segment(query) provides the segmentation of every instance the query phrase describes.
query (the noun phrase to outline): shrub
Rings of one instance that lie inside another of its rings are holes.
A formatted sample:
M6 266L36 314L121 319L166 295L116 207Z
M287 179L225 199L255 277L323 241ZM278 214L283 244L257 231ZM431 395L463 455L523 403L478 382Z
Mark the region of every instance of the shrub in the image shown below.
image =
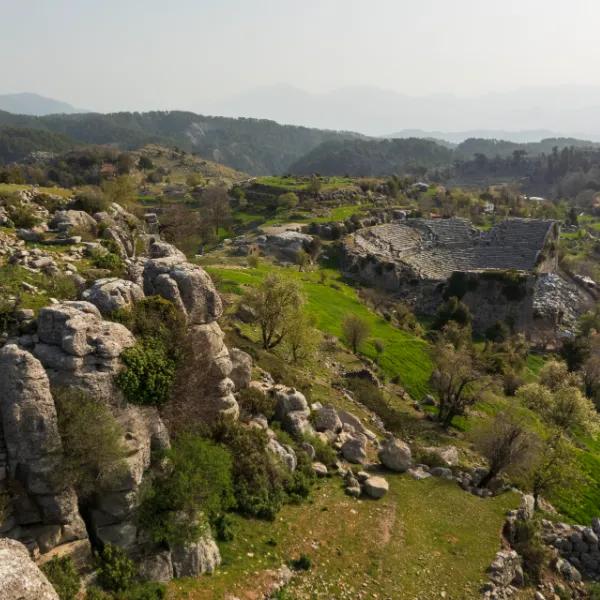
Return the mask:
M106 211L109 207L110 203L109 201L99 188L91 187L81 188L75 197L75 201L74 208L81 210L93 215L93 214Z
M543 568L547 558L547 552L541 540L539 532L539 525L537 521L531 520L525 521L517 519L516 524L514 549L523 557L523 569L526 576L530 583L535 585L539 583L541 578Z
M126 590L132 586L136 572L135 566L133 562L121 548L108 543L99 554L99 559L98 580L102 587L110 591L121 592Z
M252 268L256 268L258 267L260 262L258 256L254 255L249 255L246 260L248 267Z
M309 496L311 489L316 477L312 468L312 462L305 451L296 449L297 463L296 469L292 472L284 476L284 488L287 496L287 500L291 502L298 503Z
M261 429L245 427L240 424L226 420L222 420L214 427L213 434L215 440L226 445L232 454L233 460L233 483L237 509L244 515L273 520L283 504L286 496L284 485L285 469L274 455L267 450L268 439L265 431Z
M78 296L78 289L74 280L71 276L59 273L50 277L44 287L48 294L58 299L75 300Z
M138 521L142 529L146 531L157 544L165 542L172 544L183 543L198 539L209 522L215 522L233 503L232 464L231 456L227 450L211 441L194 434L187 433L179 436L165 455L171 467L167 472L156 477L143 492L138 514Z
M61 389L52 390L57 412L58 424L64 451L64 458L60 475L61 479L76 489L80 497L86 498L94 492L107 487L122 475L127 451L123 444L123 431L107 406L75 388Z
M305 441L310 444L311 444L315 451L315 460L329 466L335 464L337 457L336 451L327 443L317 436L305 436Z
M363 319L355 315L349 315L342 321L342 331L346 340L351 347L353 352L356 354L362 345L370 335L370 325Z
M81 584L80 577L70 556L63 557L55 557L42 566L42 570L54 588L61 600L73 600L77 597Z
M233 521L229 515L225 513L223 513L214 521L213 526L217 540L226 542L234 539Z
M118 274L122 272L124 267L123 261L119 255L111 252L94 251L91 258L94 266L99 269L107 269L113 274Z
M456 297L451 297L438 308L433 326L434 329L441 329L451 321L454 321L460 325L464 326L469 324L473 318L467 306Z
M112 315L113 319L123 324L138 337L145 338L160 339L172 352L178 349L185 334L185 318L173 303L159 296L149 296L133 304L135 305L130 309L121 309Z
M238 393L237 398L238 404L243 417L252 417L260 414L271 420L275 411L275 402L273 398L265 394L261 391L255 388L245 388Z
M31 228L38 224L40 220L36 215L32 207L24 204L19 203L7 206L8 216L16 228Z
M367 381L356 378L347 379L348 387L354 392L356 400L377 414L383 421L387 429L391 431L396 431L402 427L404 421L400 412L390 405L387 401L382 391L375 385Z
M553 397L551 391L545 386L535 383L531 383L520 387L517 391L516 395L523 403L526 406L540 415L545 416L550 412L553 404Z
M121 354L121 358L126 368L117 375L116 382L123 392L127 400L135 404L161 406L167 401L175 378L177 363L176 357L172 356L163 342L157 339L143 338L132 347L127 349Z
M290 563L291 568L297 571L306 571L310 570L312 566L312 562L310 558L306 555L302 553L299 558L291 560Z
M167 593L165 584L156 582L135 583L125 591L114 594L114 600L161 600L165 598Z

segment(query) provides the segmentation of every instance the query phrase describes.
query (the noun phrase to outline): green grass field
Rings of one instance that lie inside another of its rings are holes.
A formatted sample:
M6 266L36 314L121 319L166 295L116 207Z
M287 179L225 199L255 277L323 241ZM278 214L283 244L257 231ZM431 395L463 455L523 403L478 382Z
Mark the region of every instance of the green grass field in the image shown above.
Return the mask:
M206 266L207 271L214 276L221 291L229 293L241 294L244 286L257 285L267 273L275 270L285 273L299 282L306 296L306 309L314 319L319 330L342 339L342 322L347 315L353 314L362 318L370 325L371 331L370 339L360 351L371 360L378 358L372 340L379 339L384 343L384 350L379 360L380 367L388 377L398 376L401 383L408 393L419 400L428 390L428 382L432 368L427 342L395 327L367 308L358 298L356 290L342 281L338 272L326 269L327 279L324 284L319 282L319 272L300 273L295 269L263 264L254 269L240 269Z
M439 599L442 591L454 600L478 598L480 585L485 581L485 571L499 548L500 532L507 511L518 504L517 495L509 494L483 500L466 493L455 484L433 479L418 482L405 475L386 474L391 490L381 501L353 500L343 493L340 479L334 478L320 483L310 503L297 506L286 506L274 522L257 521L234 517L235 540L220 545L223 558L223 566L211 577L173 581L169 587L169 597L175 599L219 599L235 596L243 600L260 597L273 578L272 570L304 553L311 559L312 569L298 574L287 587L285 599L392 598L428 600Z
M36 189L43 193L61 196L67 198L65 197L70 197L74 194L72 190L59 187L39 187ZM33 188L31 185L24 185L16 184L0 183L0 193L13 193L24 190Z
M309 178L290 177L280 176L264 176L256 179L256 183L272 187L281 188L282 192L293 191L302 191L308 189L310 181ZM328 191L356 185L356 181L352 179L343 177L321 177L321 191Z

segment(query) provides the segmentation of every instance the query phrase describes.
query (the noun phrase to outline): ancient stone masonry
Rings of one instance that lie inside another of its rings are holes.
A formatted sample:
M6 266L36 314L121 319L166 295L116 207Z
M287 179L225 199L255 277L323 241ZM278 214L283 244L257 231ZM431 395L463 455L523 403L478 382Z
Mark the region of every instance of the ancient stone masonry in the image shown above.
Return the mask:
M456 296L468 305L474 317L473 327L481 332L498 321L509 322L520 330L541 336L572 328L579 309L585 304L585 295L558 275L558 224L550 220L522 219L507 219L486 232L478 231L464 218L444 219L412 219L360 229L345 239L345 271L353 277L396 294L425 314L432 314L446 298Z

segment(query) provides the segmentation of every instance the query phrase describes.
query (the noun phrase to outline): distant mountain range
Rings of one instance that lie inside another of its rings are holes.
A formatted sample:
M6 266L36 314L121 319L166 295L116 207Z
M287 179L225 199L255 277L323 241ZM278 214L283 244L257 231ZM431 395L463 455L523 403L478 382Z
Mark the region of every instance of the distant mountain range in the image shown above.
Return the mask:
M412 95L366 86L343 87L326 93L315 94L284 84L257 88L198 108L207 113L228 116L243 116L274 119L279 122L322 128L358 131L371 136L390 137L390 132L400 132L402 137L432 137L458 143L469 137L493 137L518 142L538 141L548 137L574 137L600 141L600 87L578 86L531 87L512 91L491 93L475 97L460 97L448 94L430 95L419 95L418 90ZM407 136L402 130L413 130Z
M49 98L33 93L16 93L14 94L0 94L0 110L18 114L40 116L54 114L67 114L88 112L81 109L78 109L65 102Z

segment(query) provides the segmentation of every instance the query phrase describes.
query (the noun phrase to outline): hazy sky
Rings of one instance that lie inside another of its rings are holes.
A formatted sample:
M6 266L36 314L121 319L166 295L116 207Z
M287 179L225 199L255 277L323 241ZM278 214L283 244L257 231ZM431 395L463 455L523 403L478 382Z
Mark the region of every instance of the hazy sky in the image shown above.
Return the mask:
M287 83L312 92L324 92L346 85L370 85L413 95L440 94L474 95L529 85L583 84L600 85L600 45L598 41L600 2L594 0L367 0L0 0L2 27L0 38L0 93L31 91L70 102L79 107L104 111L123 109L183 108L199 110L216 98L226 97L257 86Z

